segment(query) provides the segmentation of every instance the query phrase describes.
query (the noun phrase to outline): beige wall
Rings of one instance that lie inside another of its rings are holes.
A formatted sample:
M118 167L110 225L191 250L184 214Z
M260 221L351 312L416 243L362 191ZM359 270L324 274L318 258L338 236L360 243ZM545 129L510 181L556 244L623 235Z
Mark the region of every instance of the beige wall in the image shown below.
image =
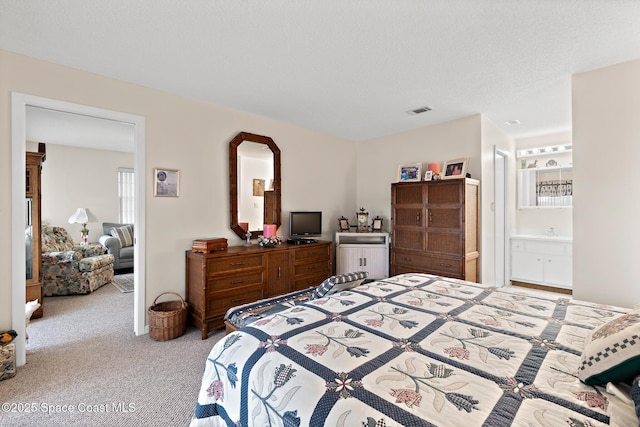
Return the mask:
M640 222L637 217L640 210L640 186L638 182L638 165L640 161L640 59L574 76L572 82L574 189L573 229L574 233L574 294L576 298L629 307L640 303L640 287L638 283L638 257L636 246L640 240Z
M448 160L464 157L469 157L468 171L473 178L480 179L480 114L465 118L370 140L357 142L357 166L358 174L356 203L351 203L352 209L342 213L352 222L355 216L356 208L365 207L371 216L379 215L384 219L383 226L388 231L391 206L391 189L390 184L397 181L398 165L408 163L423 163L423 173L428 163L433 162L443 163Z
M98 222L87 224L90 242L96 242L102 233L102 222L119 222L118 187L118 167L134 168L134 154L125 152L91 149L53 144L46 144L46 160L42 168L42 222L46 224L63 227L68 230L75 242L80 243L81 224L68 224L68 218L80 207L87 207L96 217ZM27 151L37 151L37 147L27 144Z
M449 160L465 157L469 158L467 171L475 179L482 180L481 172L482 166L481 115L474 115L465 118L370 140L358 142L357 167L358 172L357 189L357 205L343 214L353 222L356 207L365 207L371 216L379 215L384 219L383 228L389 230L391 210L391 183L397 182L397 166L406 163L423 163L423 172L429 162L443 163ZM484 267L485 254L481 252L481 262ZM484 190L484 183L481 182L481 194ZM494 263L491 256L486 262Z
M160 292L171 290L184 294L184 252L195 238L216 236L228 238L230 244L240 244L240 239L229 230L228 177L228 143L240 130L272 137L282 151L282 165L283 223L291 210L320 209L324 212L325 238L330 238L336 226L333 220L343 212L345 206L352 206L356 196L355 143L309 130L111 79L0 50L0 201L0 234L11 237L11 91L133 114L146 117L146 169L141 178L147 180L146 211L146 295L147 307ZM1 239L0 245L0 329L11 327L12 264L10 239ZM173 168L182 170L180 198L153 198L152 173L154 167ZM288 232L287 227L281 227L277 232L285 236Z

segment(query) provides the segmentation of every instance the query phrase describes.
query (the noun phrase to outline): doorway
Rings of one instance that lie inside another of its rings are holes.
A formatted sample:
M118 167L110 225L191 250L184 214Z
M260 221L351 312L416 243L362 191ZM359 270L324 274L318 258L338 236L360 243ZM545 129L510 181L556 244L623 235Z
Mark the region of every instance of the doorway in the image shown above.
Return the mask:
M496 286L501 287L507 285L509 281L509 264L508 256L509 252L508 213L508 153L499 150L494 145L494 220L495 252L494 256L495 262L495 282Z
M134 129L134 168L136 177L135 184L135 198L136 202L135 215L135 235L134 258L134 334L139 335L145 334L145 273L144 269L145 249L145 181L144 177L145 163L144 149L145 145L145 122L144 117L130 114L13 92L11 97L12 153L12 282L12 323L19 336L16 342L16 361L18 366L24 365L26 361L24 304L26 298L24 281L25 275L25 244L24 231L25 215L23 207L25 188L25 167L27 107L36 107L132 124Z

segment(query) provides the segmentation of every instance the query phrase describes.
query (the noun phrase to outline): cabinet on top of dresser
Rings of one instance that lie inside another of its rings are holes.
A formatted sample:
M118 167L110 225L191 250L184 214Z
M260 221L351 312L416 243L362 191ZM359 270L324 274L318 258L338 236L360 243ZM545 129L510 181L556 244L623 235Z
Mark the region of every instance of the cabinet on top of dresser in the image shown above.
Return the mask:
M331 275L331 242L321 242L300 246L284 244L271 248L263 248L257 245L247 246L230 246L224 251L208 253L191 251L186 251L186 297L189 307L189 318L201 331L202 339L206 339L210 331L224 326L223 318L229 308L240 305L254 302L260 299L279 295L317 285Z

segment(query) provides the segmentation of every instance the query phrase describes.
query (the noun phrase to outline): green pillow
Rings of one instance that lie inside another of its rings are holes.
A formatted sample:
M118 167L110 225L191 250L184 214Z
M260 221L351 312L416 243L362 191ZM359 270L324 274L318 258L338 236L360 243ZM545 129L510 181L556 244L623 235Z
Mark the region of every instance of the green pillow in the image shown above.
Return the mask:
M611 382L629 382L640 374L640 308L615 318L591 332L585 341L585 346L578 369L578 377L587 385L601 385Z

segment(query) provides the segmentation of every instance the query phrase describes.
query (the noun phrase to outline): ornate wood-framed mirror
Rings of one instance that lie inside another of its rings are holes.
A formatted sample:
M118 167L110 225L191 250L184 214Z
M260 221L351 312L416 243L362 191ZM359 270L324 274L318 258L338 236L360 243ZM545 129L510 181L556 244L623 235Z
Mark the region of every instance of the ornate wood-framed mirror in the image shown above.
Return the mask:
M281 151L271 138L246 132L240 132L231 141L229 145L230 203L230 227L240 238L245 239L248 230L253 238L257 238L262 231L264 224L275 224L277 228L281 222Z

